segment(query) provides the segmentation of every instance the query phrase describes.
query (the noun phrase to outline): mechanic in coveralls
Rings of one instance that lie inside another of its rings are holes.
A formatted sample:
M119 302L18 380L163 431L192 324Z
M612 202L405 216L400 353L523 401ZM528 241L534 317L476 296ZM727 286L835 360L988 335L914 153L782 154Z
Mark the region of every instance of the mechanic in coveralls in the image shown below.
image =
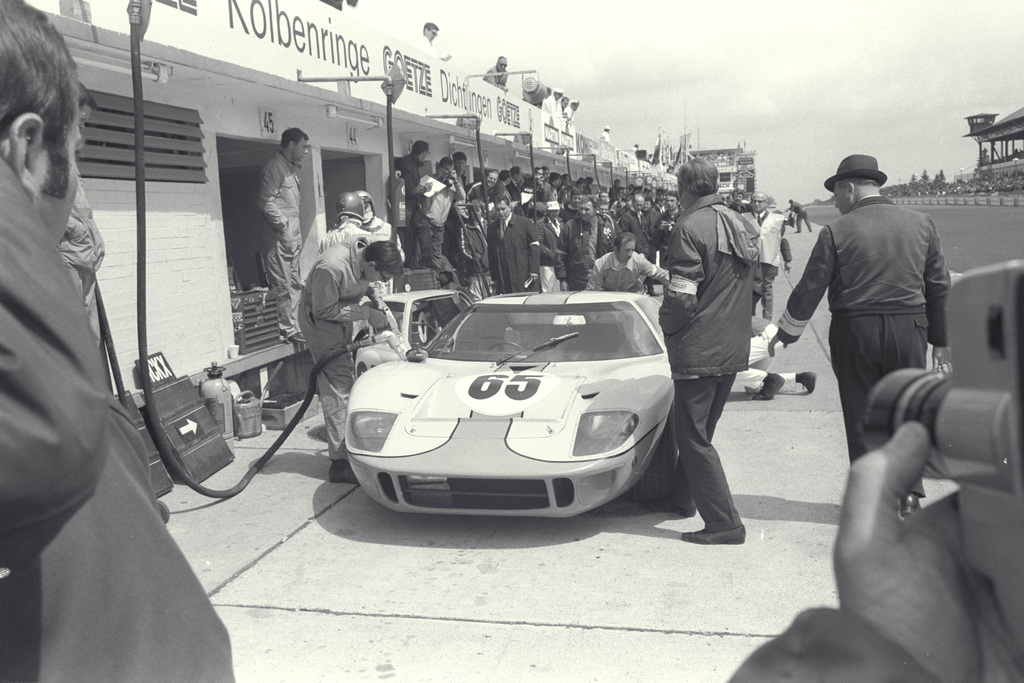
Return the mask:
M389 280L403 274L403 259L397 246L389 241L369 242L362 238L333 245L317 258L304 285L299 306L299 326L315 362L352 341L354 322L364 320L376 331L388 328L387 316L369 303L359 304L373 283ZM327 364L316 380L323 410L330 459L329 482L357 484L348 461L348 452L344 442L348 400L354 380L353 355L345 352Z

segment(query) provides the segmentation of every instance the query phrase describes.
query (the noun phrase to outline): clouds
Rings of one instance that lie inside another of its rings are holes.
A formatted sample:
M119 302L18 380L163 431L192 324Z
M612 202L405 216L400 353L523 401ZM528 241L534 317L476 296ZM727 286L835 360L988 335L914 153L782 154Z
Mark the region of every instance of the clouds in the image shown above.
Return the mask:
M1019 27L1024 24L1024 2L1009 0L969 3L958 0L862 1L843 5L802 0L742 0L729 3L661 2L642 0L611 5L571 0L534 0L486 4L456 0L430 4L417 0L362 0L355 15L409 41L420 35L425 20L441 25L439 41L461 67L487 69L500 53L509 58L509 69L537 68L544 83L563 87L582 103L576 118L581 129L595 138L606 124L612 126L613 142L621 148L652 147L659 129L674 135L699 129L704 147L727 147L743 141L758 153L758 185L773 194L804 200L828 196L821 184L845 155L857 152L875 154L893 182L927 168L931 174L943 168L948 176L974 165L977 144L961 137L968 131L964 117L986 110L1003 116L1023 106L1020 87L1024 66Z

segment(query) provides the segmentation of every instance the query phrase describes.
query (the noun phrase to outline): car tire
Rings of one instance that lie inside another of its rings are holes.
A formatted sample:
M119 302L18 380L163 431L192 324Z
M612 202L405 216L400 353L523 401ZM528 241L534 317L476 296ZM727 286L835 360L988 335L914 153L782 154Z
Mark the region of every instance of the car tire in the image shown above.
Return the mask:
M670 496L676 462L677 451L674 435L674 407L669 410L665 428L651 458L648 468L630 491L631 499L636 502L644 502L664 499Z

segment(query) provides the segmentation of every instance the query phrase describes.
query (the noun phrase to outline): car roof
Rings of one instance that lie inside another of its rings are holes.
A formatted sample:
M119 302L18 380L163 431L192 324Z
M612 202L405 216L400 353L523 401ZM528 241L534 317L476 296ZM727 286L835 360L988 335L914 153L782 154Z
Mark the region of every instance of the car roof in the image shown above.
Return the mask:
M646 296L645 294L605 291L581 291L577 292L519 293L502 295L484 299L479 303L506 305L548 305L623 302L633 302Z

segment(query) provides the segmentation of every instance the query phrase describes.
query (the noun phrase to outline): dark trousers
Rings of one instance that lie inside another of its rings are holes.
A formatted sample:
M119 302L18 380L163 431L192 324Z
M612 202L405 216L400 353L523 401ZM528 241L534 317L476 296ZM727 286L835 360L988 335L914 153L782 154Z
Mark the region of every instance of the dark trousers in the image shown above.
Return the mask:
M445 228L431 225L429 221L418 216L413 219L414 234L418 252L418 258L416 262L420 268L429 268L439 272L442 268L441 259Z
M772 265L760 263L760 275L755 277L755 288L753 294L752 312L751 315L755 317L758 300L762 302L762 317L767 320L771 320L773 316L773 286L774 280L777 276L779 271L778 267Z
M674 381L675 391L674 417L678 459L672 490L672 499L681 508L692 509L695 505L705 524L705 529L712 532L727 530L740 526L742 521L735 507L729 486L717 451L711 443L717 423L722 413L736 375L732 374Z
M869 315L853 317L833 317L830 327L829 336L832 366L836 375L843 414L850 462L864 455L867 450L863 440L861 423L869 392L874 384L885 375L895 370L905 368L925 368L927 359L927 317L921 313L897 315ZM910 491L923 496L923 488L920 478Z

